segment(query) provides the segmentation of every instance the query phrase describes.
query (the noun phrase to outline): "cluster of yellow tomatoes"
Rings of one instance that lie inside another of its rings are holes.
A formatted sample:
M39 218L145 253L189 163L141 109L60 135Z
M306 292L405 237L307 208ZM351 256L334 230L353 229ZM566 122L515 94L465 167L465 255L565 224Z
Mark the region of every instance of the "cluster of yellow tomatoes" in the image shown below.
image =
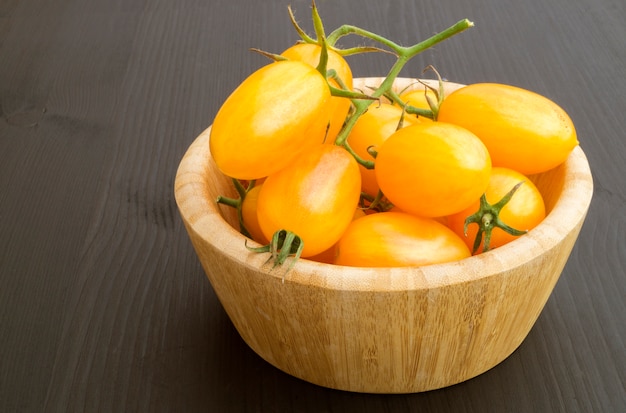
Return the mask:
M244 232L272 252L284 247L301 257L338 265L361 266L415 266L454 261L506 243L538 224L546 216L542 196L528 176L549 170L564 162L578 142L573 124L565 112L551 100L529 91L508 85L485 83L468 85L443 96L425 86L399 93L392 99L371 99L365 112L354 118L354 100L331 93L331 89L352 91L353 75L344 57L328 48L328 79L317 68L323 48L317 44L299 43L283 52L279 59L262 67L245 79L223 104L213 121L210 137L210 152L219 169L239 186L241 197L239 210ZM432 110L432 117L411 115L411 107Z

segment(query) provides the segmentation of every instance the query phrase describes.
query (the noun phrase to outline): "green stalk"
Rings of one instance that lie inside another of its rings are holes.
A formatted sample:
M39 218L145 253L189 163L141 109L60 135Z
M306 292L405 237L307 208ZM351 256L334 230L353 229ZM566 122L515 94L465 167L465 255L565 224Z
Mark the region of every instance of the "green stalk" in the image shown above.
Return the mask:
M392 49L397 56L396 61L379 87L372 93L372 97L378 98L388 93L397 77L408 61L425 50L473 26L473 23L467 19L463 19L441 32L434 35L428 39L409 47L403 47L394 42L374 33L359 28L354 26L344 25L330 34L327 38L328 43L332 45L341 37L350 34L354 34L362 36L378 42ZM352 101L356 111L351 115L335 140L335 144L341 146L345 146L347 138L357 120L367 109L372 102L371 100L360 100L356 99ZM373 163L366 162L367 164L361 163L366 167L373 168Z
M313 44L317 43L316 40L307 35L305 31L301 28L297 22L291 6L288 6L288 11L291 22L296 31L299 35L301 38L303 42Z
M342 37L352 34L367 38L375 41L384 45L393 50L397 52L402 47L390 40L384 37L377 34L360 28L355 26L349 25L342 25L334 31L329 35L327 36L327 40L330 45L334 46L338 40Z
M240 232L247 237L251 238L250 234L245 225L243 220L242 209L243 202L246 196L248 191L255 186L256 180L252 180L248 183L248 187L244 189L244 187L238 179L232 179L233 184L239 196L237 199L226 197L219 195L216 199L216 203L226 205L230 207L235 208L237 212L238 221L240 226Z

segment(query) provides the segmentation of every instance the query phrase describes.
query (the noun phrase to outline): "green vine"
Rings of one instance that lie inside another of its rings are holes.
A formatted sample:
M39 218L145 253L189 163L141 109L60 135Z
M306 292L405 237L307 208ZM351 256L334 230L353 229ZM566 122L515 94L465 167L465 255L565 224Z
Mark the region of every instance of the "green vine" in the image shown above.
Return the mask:
M409 47L405 47L374 33L351 25L343 25L328 36L327 43L333 47L340 38L349 35L356 35L370 39L390 49L396 57L396 61L381 84L369 95L376 99L393 93L392 86L397 77L406 64L414 57L433 46L473 26L473 23L465 18L452 26L426 40ZM335 144L345 147L349 152L355 155L347 143L347 139L352 129L361 115L366 112L372 101L355 99L352 102L354 106L354 112L348 117L344 126L335 140ZM435 119L437 115L415 108L409 108L412 112ZM366 168L372 169L374 165L372 161L362 159L356 155L355 159ZM437 92L442 92L442 84ZM442 97L444 93L439 93L437 97ZM314 12L314 18L319 15Z

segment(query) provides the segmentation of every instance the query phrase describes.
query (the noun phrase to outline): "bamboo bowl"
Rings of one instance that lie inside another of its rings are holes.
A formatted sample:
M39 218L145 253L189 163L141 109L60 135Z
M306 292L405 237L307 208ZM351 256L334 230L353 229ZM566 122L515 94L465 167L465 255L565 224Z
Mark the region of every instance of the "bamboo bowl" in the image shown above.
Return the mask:
M483 254L452 263L410 268L351 268L318 263L302 259L287 273L280 268L272 270L265 254L250 253L244 245L245 239L236 228L237 220L233 209L215 203L217 195L235 196L230 179L221 175L210 156L208 127L191 145L180 163L175 182L175 194L180 213L194 248L216 294L241 337L260 357L288 374L324 387L357 392L380 393L413 393L445 387L470 379L492 368L509 356L524 340L544 307L564 267L578 236L591 200L593 189L592 177L584 152L578 146L564 164L548 172L531 177L544 196L548 213L544 221L530 232L511 243ZM359 85L378 84L380 78L357 79ZM412 83L411 79L398 79L394 87L400 89ZM460 86L449 83L449 90Z

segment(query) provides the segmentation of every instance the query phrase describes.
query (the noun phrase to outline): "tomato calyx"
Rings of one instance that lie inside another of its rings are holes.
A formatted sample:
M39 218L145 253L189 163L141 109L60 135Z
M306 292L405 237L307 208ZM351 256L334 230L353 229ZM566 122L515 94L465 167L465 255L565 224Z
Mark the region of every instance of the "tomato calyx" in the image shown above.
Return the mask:
M287 271L290 270L300 257L304 247L304 242L296 233L282 229L275 232L269 244L259 247L249 247L246 241L246 248L251 251L257 253L271 253L271 255L268 259L268 262L273 260L273 267L282 266L288 257L293 256L293 259Z
M437 78L437 88L420 79L416 81L425 87L424 96L430 109L426 109L413 106L408 102L403 101L400 96L407 88L399 93L391 90L385 93L385 97L394 103L397 104L403 108L405 113L419 117L425 117L433 120L437 120L439 110L444 98L444 80L434 66L429 65L421 72L424 73L430 70L434 72ZM435 99L427 93L429 91L433 92Z
M242 210L243 203L247 194L255 185L256 181L254 180L249 181L248 185L245 187L238 179L232 178L232 181L237 192L239 196L238 198L231 198L219 195L216 200L217 203L229 206L235 208L237 212L237 216L241 234L249 238L252 238L250 233L247 229L244 223L243 217Z
M398 93L390 89L385 95L387 99L403 108L405 113L411 115L415 115L419 118L420 117L424 117L430 119L435 119L435 114L433 110L425 109L413 106L408 102L403 102ZM430 98L427 94L426 99Z
M343 56L373 52L381 52L390 53L389 51L375 46L358 46L346 49L342 49L335 47L337 40L342 36L348 34L345 30L336 30L327 37L328 47ZM308 35L297 22L291 6L288 6L288 11L289 17L294 28L300 37L302 43L319 44L319 40L313 38ZM312 2L312 7L313 19L316 31L321 27L321 17L318 12L317 7L314 0ZM348 27L345 24L343 28Z
M324 78L328 80L331 76L337 79L336 73L330 73L327 67L328 61L328 52L329 46L324 29L322 20L317 8L314 0L312 2L312 20L317 38L314 42L320 46L321 50L319 63L316 69L321 73ZM378 97L369 96L369 95L353 91L348 88L339 80L340 88L335 88L332 84L328 84L332 96L342 97L354 100L356 99L365 100L378 100Z
M433 115L432 119L437 120L438 116L439 109L443 101L444 97L444 85L443 80L441 76L434 66L430 65L425 68L423 72L424 73L429 70L432 70L435 74L437 78L437 88L434 87L420 80L418 81L422 84L428 89L432 91L436 98L435 102L425 89L425 97L431 110Z
M467 227L473 223L477 224L479 228L473 245L472 254L476 253L483 239L484 233L483 252L489 251L491 236L493 229L497 227L514 236L520 236L528 232L525 230L519 230L511 227L502 221L499 217L500 211L510 200L519 187L525 182L520 181L506 194L495 204L489 204L485 194L481 195L479 210L475 213L467 217L464 224L464 232L467 237Z

